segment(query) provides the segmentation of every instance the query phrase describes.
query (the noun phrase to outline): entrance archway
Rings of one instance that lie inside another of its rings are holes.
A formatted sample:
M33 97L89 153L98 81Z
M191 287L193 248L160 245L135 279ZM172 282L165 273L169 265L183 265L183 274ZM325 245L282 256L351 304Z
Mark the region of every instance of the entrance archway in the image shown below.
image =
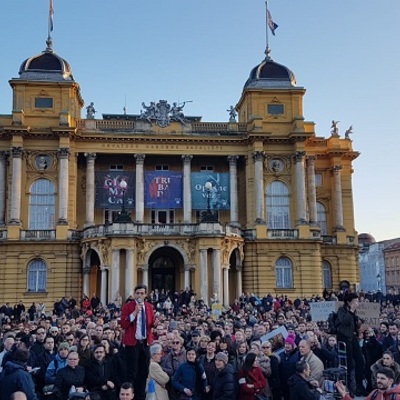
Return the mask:
M150 256L149 263L150 272L149 277L149 285L151 291L157 289L160 293L162 289L166 292L174 292L183 289L183 277L184 263L182 255L175 249L171 247L163 247L154 251L154 253Z
M92 249L88 251L87 256L88 260L87 264L89 268L89 287L87 295L90 297L95 293L99 298L101 293L101 281L100 264L100 260L97 252Z

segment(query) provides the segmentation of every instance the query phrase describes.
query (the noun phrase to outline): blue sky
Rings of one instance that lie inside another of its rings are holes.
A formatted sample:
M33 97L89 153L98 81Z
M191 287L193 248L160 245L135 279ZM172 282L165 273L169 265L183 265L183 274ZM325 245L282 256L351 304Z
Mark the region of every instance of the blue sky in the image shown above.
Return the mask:
M86 105L93 100L98 113L121 113L126 99L128 113L139 113L142 103L166 98L169 102L192 100L185 108L186 115L202 115L204 121L226 121L228 117L226 110L237 102L250 70L263 59L265 47L265 4L262 0L54 0L54 50L71 63L75 79L79 82ZM358 232L369 232L378 240L400 237L400 175L397 171L400 127L396 117L400 112L400 84L397 78L400 70L400 53L398 43L400 36L400 0L371 1L353 0L269 0L269 6L272 16L279 27L270 41L272 59L287 66L295 73L298 85L307 88L304 106L305 120L316 122L317 136L329 136L331 121L338 120L341 134L353 124L353 147L362 154L354 163L353 177L356 226ZM44 50L47 34L48 0L0 0L0 44L2 51L0 66L0 114L10 114L12 106L9 79L18 76L18 69L24 59Z

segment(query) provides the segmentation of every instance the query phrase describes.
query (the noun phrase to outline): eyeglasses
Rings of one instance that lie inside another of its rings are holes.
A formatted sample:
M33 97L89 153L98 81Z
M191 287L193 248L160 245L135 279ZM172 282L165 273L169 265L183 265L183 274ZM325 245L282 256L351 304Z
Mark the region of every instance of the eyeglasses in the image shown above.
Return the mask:
M74 340L72 337L71 339L67 339L68 342L73 342Z

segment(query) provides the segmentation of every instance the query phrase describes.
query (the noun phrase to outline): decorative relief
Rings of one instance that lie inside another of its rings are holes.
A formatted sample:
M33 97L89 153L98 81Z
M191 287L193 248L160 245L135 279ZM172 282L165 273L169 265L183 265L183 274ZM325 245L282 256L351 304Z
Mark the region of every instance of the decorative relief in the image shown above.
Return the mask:
M57 161L55 152L46 152L46 153L38 151L28 151L27 154L27 171L40 171L42 172L55 171Z
M280 156L274 155L267 155L265 161L264 166L267 172L272 173L276 175L289 172L290 170L291 161L289 157Z
M137 244L138 256L138 264L144 264L146 256L149 252L155 245L156 243L152 241L149 241L145 239L142 239L142 242Z
M193 264L195 263L196 247L196 241L191 239L186 239L182 246L183 250L185 251L188 256L189 261L192 265Z
M101 260L103 265L110 265L109 260L110 241L108 240L100 240L98 244L98 248L101 255L102 260Z

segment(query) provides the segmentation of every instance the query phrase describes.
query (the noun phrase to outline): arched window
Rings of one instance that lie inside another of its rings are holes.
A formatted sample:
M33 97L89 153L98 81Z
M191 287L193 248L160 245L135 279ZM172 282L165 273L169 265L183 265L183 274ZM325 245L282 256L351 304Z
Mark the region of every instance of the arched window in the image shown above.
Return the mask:
M280 257L276 262L275 266L276 274L276 288L293 288L293 268L292 263L289 258L284 257Z
M322 235L327 235L327 216L326 209L323 203L317 202L317 220L320 227L321 236Z
M270 229L290 229L290 209L289 192L286 184L282 182L278 181L272 181L267 187L267 205L268 227Z
M47 267L45 262L41 259L35 259L29 263L28 268L28 275L27 279L28 285L28 292L45 292L47 283Z
M324 260L322 264L323 280L323 286L324 288L331 289L333 285L332 282L332 271L330 263Z
M31 185L29 204L29 229L34 230L50 230L55 228L55 188L53 183L47 179L38 179Z

